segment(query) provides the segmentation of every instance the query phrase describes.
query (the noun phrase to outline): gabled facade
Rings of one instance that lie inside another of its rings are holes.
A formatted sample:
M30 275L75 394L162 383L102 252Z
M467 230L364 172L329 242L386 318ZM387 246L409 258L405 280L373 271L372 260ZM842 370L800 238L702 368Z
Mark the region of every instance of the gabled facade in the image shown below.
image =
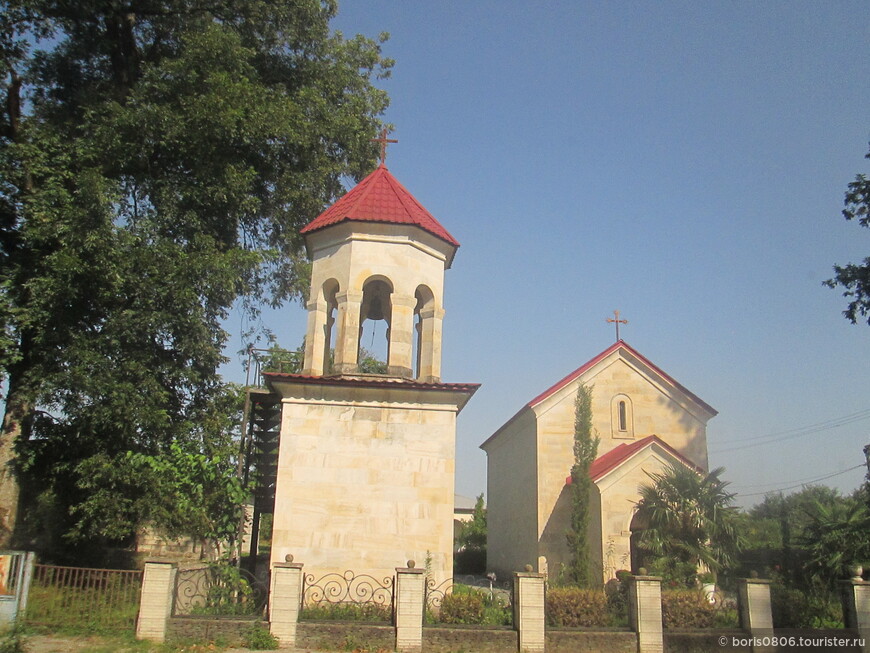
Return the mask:
M618 569L629 568L632 554L631 533L638 486L648 481L646 472L655 473L672 463L689 465L702 471L707 469L706 424L717 412L622 340L619 341L530 401L481 446L487 454L488 542L488 567L500 574L523 568L527 564L547 569L552 576L568 561L566 538L571 508L569 480L573 456L575 401L580 384L592 388L593 425L600 438L598 456L591 469L594 486L590 502L590 540L593 544L593 558L604 581Z

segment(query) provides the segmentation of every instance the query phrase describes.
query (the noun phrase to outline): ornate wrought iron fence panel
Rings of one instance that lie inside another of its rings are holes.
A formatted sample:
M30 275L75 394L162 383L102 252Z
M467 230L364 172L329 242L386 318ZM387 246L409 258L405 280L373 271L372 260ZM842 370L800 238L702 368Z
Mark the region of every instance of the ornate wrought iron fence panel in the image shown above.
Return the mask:
M495 626L512 624L513 585L511 581L498 581L494 578L474 576L456 576L439 583L429 577L425 581L425 623L442 623L490 625Z
M177 571L174 607L174 616L209 615L218 616L263 615L268 594L268 587L264 582L245 570L229 565L209 565Z
M86 632L105 632L134 631L138 612L143 572L137 571L70 567L36 564L24 619L27 624L71 629Z
M349 569L342 574L330 573L318 578L311 574L303 575L302 607L301 618L307 620L337 620L391 622L393 617L395 580L391 577L386 577L380 580L374 576L362 574L358 575Z

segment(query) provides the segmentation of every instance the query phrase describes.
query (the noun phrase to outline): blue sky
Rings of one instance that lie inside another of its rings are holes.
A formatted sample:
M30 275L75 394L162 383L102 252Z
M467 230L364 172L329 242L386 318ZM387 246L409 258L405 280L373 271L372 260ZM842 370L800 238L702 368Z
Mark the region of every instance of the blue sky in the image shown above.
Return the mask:
M870 29L864 3L750 2L406 2L395 0L344 2L333 26L346 34L391 32L383 52L397 61L392 78L381 83L392 98L385 120L396 126L386 162L391 171L462 244L446 280L443 380L484 384L459 417L456 491L471 497L485 490L485 456L478 446L527 401L614 342L613 327L604 321L618 308L629 321L620 334L630 344L720 412L707 428L711 467L723 466L742 505L753 505L764 491L793 485L863 464L862 446L870 441L870 325L851 326L842 316L845 299L822 285L836 263L858 262L870 253L870 232L841 218L843 191L856 174L870 172L865 156L870 138ZM264 317L284 345L296 347L304 335L305 313L296 303ZM821 481L846 492L858 486L866 470L858 469Z

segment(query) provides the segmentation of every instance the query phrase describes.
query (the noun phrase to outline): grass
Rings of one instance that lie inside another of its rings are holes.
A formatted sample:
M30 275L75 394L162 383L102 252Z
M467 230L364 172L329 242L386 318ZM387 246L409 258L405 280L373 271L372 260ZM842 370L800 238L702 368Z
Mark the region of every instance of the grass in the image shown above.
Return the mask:
M40 586L34 583L29 594L25 620L28 626L47 627L55 631L67 634L120 634L126 632L132 633L138 611L139 593L138 585L124 595L107 592L98 588L87 588Z

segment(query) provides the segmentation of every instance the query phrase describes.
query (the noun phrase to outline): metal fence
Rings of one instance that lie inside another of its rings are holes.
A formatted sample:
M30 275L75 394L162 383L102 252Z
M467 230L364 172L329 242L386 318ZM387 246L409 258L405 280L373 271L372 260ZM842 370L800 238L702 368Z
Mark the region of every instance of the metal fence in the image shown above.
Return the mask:
M304 620L325 620L389 622L393 619L395 578L387 577L380 579L348 570L342 574L330 573L318 578L309 573L303 576L302 611L300 618Z
M136 571L70 567L36 564L24 619L27 624L81 632L118 632L134 630L139 606L143 572Z
M512 625L513 621L513 584L511 580L499 581L492 575L487 577L473 576L457 576L439 583L427 578L425 585L425 622L430 625L438 623L453 624L470 624L490 626Z
M176 579L174 607L173 615L178 616L204 615L215 616L254 616L263 614L268 594L268 580L258 578L245 570L226 564L212 564L177 571Z

